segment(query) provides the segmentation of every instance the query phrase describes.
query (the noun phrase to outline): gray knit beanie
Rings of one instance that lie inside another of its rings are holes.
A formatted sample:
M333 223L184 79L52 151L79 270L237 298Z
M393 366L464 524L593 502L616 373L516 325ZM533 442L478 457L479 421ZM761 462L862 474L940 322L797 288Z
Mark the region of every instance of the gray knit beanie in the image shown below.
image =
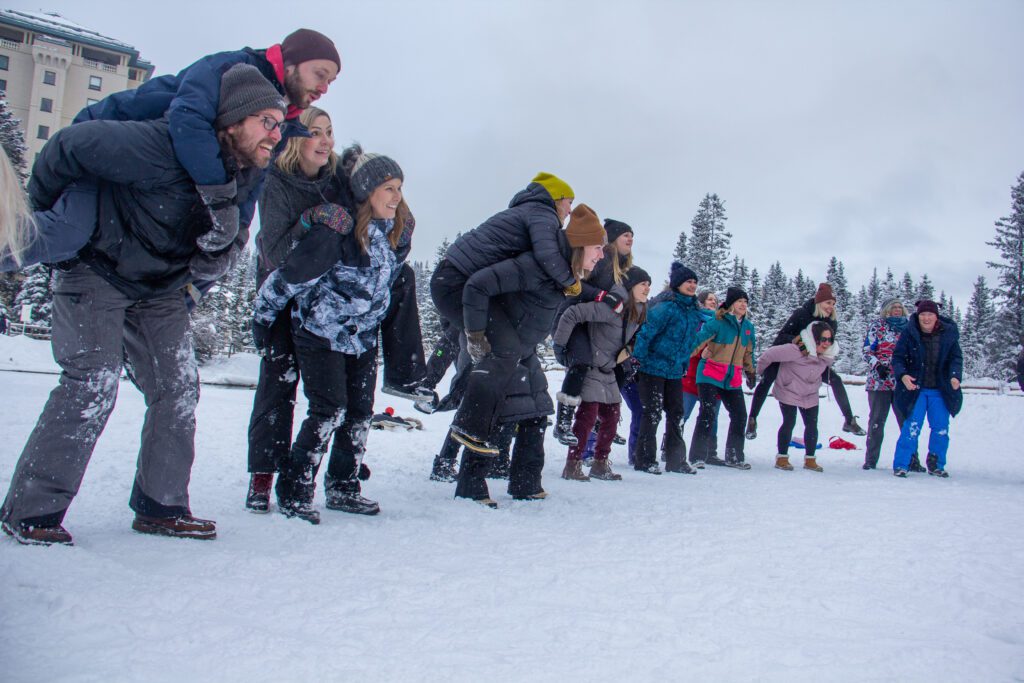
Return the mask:
M222 129L237 123L248 116L266 109L278 109L283 114L287 114L287 104L280 93L262 74L257 67L247 64L241 63L233 66L224 73L221 79L220 98L214 127Z
M377 187L388 180L395 178L405 180L401 167L392 159L384 155L375 153L364 153L361 147L358 143L346 149L342 155L341 165L344 172L349 179L351 192L357 203L364 203Z

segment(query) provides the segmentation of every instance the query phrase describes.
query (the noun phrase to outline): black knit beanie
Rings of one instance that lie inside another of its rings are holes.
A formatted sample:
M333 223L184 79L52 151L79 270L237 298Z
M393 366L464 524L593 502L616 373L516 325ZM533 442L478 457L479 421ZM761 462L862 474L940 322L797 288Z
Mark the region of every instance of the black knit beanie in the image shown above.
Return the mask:
M286 37L281 44L282 59L285 66L297 65L303 62L315 59L324 59L334 62L341 71L341 61L340 56L333 42L323 34L310 29L298 29Z
M696 272L679 262L672 262L670 269L670 276L669 281L670 289L677 291L680 285L690 279L698 281L698 277Z
M220 85L220 96L215 125L219 130L237 123L248 116L266 109L278 109L283 114L287 114L287 105L281 94L277 90L262 74L257 67L241 63L233 66L222 75Z
M404 175L399 165L392 159L382 154L370 153L364 153L359 144L354 144L343 152L341 160L342 169L349 179L351 191L357 203L365 202L376 188L383 183L394 178L404 180Z
M607 242L610 243L614 242L617 238L626 233L634 233L632 227L625 223L614 219L605 219L604 226L607 236Z
M649 274L643 269L638 266L633 266L626 272L623 284L627 291L631 291L634 286L644 282L651 283L652 280Z
M738 287L729 287L727 290L725 301L719 307L729 310L735 302L741 299L747 300L749 303L749 298L746 292L742 289Z

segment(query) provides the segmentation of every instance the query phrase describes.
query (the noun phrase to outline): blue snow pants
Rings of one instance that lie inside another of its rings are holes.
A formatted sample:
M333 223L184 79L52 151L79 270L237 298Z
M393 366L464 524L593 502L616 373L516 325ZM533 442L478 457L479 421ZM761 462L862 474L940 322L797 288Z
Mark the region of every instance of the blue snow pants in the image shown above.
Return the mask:
M900 469L907 470L913 453L917 452L919 436L923 428L926 415L930 429L928 453L936 455L938 468L945 469L946 458L949 442L949 429L950 415L939 389L922 388L911 412L904 421L896 448L893 466L894 470Z

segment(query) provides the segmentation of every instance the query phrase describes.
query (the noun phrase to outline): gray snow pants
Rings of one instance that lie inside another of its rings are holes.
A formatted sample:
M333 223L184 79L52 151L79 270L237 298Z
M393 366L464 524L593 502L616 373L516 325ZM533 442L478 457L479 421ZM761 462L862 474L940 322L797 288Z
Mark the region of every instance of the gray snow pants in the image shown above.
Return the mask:
M145 301L132 301L82 263L58 275L53 304L52 351L63 371L20 457L0 517L6 522L47 526L59 524L77 492L96 443L115 404L125 352L132 366L134 379L145 398L146 408L135 480L129 504L139 514L168 518L189 512L188 486L194 455L195 411L198 399L198 373L189 331L189 319L182 292L176 291Z

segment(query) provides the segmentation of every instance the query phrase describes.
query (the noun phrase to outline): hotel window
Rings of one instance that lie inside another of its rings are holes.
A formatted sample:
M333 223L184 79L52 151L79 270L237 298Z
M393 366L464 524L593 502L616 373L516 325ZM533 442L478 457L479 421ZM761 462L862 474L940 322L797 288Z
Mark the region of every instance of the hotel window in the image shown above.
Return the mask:
M40 111L45 112L53 112L53 100L49 98L41 98L40 107Z
M38 126L37 137L38 139L47 140L49 137L49 133L50 131L49 126L41 125Z
M44 71L43 83L49 85L56 85L56 72L50 71L46 70L48 71Z
M6 91L7 89L7 81L4 79L0 79L0 91Z
M9 56L5 55L0 55L0 70L9 70Z
M102 78L98 76L89 76L89 82L88 89L93 90L99 91L102 87Z

